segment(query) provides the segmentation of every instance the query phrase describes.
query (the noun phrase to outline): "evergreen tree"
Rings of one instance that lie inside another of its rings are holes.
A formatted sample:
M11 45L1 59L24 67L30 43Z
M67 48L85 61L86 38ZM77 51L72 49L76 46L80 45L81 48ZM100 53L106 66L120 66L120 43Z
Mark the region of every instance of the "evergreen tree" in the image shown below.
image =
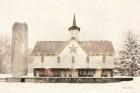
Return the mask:
M119 56L117 65L119 65L119 68L117 68L121 75L126 76L137 76L139 73L138 72L140 68L140 47L139 42L135 34L130 31L127 33L127 37L122 47L122 49L119 53Z

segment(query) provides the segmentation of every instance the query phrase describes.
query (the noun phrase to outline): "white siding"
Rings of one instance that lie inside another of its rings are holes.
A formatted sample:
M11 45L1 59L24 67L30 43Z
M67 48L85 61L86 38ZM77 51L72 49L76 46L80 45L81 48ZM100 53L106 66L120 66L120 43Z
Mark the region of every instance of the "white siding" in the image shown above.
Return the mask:
M105 56L105 62L103 62L103 56L91 56L90 59L90 67L97 68L97 69L108 68L113 68L113 64L114 60L113 62L113 56Z
M35 56L34 59L34 68L38 68L42 67L47 68L93 68L98 69L107 68L111 68L112 70L113 66L113 56L106 56L105 58L105 62L103 62L103 56L91 56L89 57L89 61L87 64L86 60L87 62L87 56L88 56L79 45L75 40L71 40L70 42L63 50L58 56L44 56L44 62L42 65L41 60L41 56ZM76 53L74 52L71 53L71 51L69 47L71 47L73 44L76 48L77 46ZM76 57L75 58L75 62L73 64L72 61L72 56ZM60 58L60 63L57 62L57 57L59 56Z
M113 68L114 63L114 59L113 56L106 56L106 60L104 68Z
M34 56L33 59L33 68L41 68L42 67L41 64L41 56Z
M104 63L103 64L102 56L93 56L92 61L91 59L91 63L93 60L93 67L96 68L101 69L102 68Z
M83 51L83 50L78 44L78 43L73 40L72 40L64 50L59 54L61 62L60 63L61 68L83 68L87 66L86 61L87 54ZM71 53L71 51L69 47L71 47L73 44L76 48L77 46L76 53L74 52ZM76 57L75 58L75 63L72 63L72 56Z
M60 63L57 63L57 56L45 56L44 59L44 67L49 68L56 68L60 65L57 65Z

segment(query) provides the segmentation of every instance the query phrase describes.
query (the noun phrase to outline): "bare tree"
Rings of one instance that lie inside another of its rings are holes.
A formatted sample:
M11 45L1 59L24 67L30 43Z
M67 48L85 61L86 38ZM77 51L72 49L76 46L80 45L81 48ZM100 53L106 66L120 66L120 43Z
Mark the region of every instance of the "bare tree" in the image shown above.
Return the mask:
M11 55L10 50L11 52L10 45L10 41L6 35L3 37L1 34L0 41L0 73L5 73L7 64L9 64L9 62L8 62L10 58L10 53ZM9 69L10 69L10 68L9 67Z

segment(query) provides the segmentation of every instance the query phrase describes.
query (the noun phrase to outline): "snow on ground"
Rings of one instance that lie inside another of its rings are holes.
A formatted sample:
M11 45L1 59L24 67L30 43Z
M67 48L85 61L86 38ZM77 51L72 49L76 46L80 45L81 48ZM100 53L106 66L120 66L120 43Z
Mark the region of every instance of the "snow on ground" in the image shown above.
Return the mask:
M86 83L88 84L82 83L77 84L67 83L12 83L0 82L0 93L140 93L140 78L136 78L132 81L127 81L115 83L102 83L104 84L98 83Z

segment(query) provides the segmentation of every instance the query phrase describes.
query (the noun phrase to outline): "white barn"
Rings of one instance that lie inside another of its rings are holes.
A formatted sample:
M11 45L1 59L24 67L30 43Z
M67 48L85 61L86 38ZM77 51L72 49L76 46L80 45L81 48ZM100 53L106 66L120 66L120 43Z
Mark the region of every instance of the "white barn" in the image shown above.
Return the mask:
M68 41L38 41L35 46L32 53L34 59L33 66L34 76L37 77L112 77L113 75L113 66L114 58L113 60L114 50L111 41L79 41L78 36L79 31L80 33L80 29L77 25L76 27L76 20L74 15L73 24L69 29L69 31L71 35L71 39Z

